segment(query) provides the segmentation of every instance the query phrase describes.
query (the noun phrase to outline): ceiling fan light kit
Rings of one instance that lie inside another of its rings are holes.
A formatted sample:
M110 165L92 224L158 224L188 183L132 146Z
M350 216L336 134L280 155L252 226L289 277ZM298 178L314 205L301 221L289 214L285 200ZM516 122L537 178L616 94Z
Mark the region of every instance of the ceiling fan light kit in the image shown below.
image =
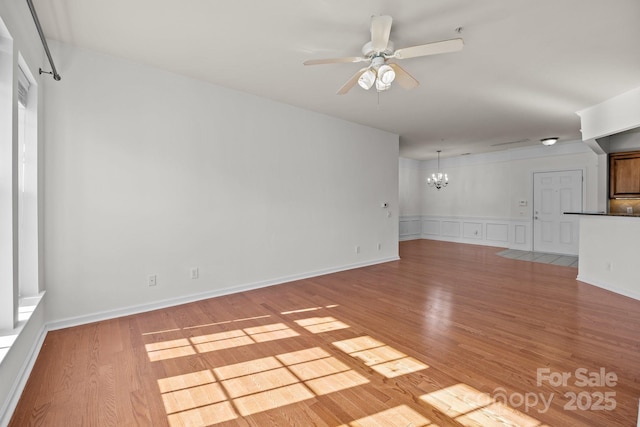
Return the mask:
M460 51L464 45L463 40L459 38L431 43L395 50L393 42L389 40L392 22L392 18L388 16L373 16L371 20L371 41L366 43L362 49L363 57L350 57L310 60L305 61L303 65L313 65L339 63L369 62L369 66L360 70L353 76L338 90L337 94L345 94L357 83L361 88L368 90L375 85L377 92L388 90L393 81L397 81L400 86L406 89L411 89L418 86L419 82L399 65L394 62L387 63L387 61L404 59Z
M368 69L362 73L359 78L358 81L359 86L366 90L368 90L372 87L375 82L377 78L375 71L371 69Z
M388 90L390 88L391 84L386 84L379 79L377 79L376 82L376 88L377 92L380 92Z
M390 85L392 83L395 78L395 73L393 69L388 65L384 65L380 66L377 71L378 78L382 83L386 85Z
M358 79L359 86L366 90L368 90L375 84L377 91L383 91L388 89L395 78L396 74L393 68L388 65L384 64L384 58L378 57L372 61L372 65L362 73Z

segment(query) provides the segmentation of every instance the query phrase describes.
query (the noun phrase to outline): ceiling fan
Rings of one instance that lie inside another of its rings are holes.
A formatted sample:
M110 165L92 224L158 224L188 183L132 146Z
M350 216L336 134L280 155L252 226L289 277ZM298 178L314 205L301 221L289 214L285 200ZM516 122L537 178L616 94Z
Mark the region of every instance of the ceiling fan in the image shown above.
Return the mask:
M394 50L394 44L389 39L392 22L391 16L373 16L371 20L371 41L365 44L362 49L363 56L310 60L305 61L303 65L313 65L339 63L346 63L369 62L368 66L361 69L356 73L338 90L337 94L346 94L356 83L364 89L368 90L375 85L377 92L385 91L389 89L393 81L397 81L400 86L406 89L411 89L418 86L419 82L399 65L388 61L394 59L406 59L423 56L460 51L464 47L463 39L459 38L431 43Z

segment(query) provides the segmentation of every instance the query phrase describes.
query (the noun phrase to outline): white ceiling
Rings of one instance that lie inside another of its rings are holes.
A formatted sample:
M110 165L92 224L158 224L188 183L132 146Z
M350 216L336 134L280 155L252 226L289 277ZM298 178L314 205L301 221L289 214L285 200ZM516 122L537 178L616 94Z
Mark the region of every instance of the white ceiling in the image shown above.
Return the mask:
M564 141L581 139L578 111L640 86L640 0L377 0L107 0L34 0L46 37L125 58L220 85L400 134L401 156L418 159L435 158L435 151L441 148L443 157L491 151L536 144L546 136L559 136ZM344 96L334 94L363 64L302 65L304 60L360 55L361 46L370 40L370 16L386 14L393 16L391 39L398 48L458 37L455 29L462 26L465 46L462 52L402 60L401 65L422 83L417 89L406 91L395 84L390 91L379 94L356 87ZM58 70L64 80L64 66L58 64Z

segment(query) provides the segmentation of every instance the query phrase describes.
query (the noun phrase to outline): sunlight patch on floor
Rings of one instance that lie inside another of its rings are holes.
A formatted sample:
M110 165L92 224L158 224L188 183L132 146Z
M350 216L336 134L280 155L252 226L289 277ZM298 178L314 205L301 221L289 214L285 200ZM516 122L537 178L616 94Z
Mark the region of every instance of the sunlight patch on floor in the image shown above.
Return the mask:
M541 422L521 412L494 400L491 396L465 384L461 383L420 396L421 400L437 409L447 416L464 426L474 426L500 427L507 426L530 427L544 427Z
M312 307L308 308L294 310L281 312L280 314L285 315L298 313L302 313L307 312L320 310L324 308L325 307Z
M158 386L162 394L163 403L171 425L209 425L213 416L219 416L221 420L228 420L276 408L353 387L359 386L370 382L367 378L356 372L321 348L315 347L297 351L271 356L186 374L159 379ZM260 329L253 332L270 333L271 328Z
M243 330L252 337L255 342L265 342L298 336L300 335L282 323L278 323L276 324L266 325L244 329Z
M202 407L168 415L168 419L170 427L184 427L207 426L239 418L231 403L227 401L216 404L209 405Z
M196 354L196 352L189 341L186 339L178 339L176 340L171 340L147 344L145 345L150 361L155 361L187 356Z
M305 308L281 312L280 314L284 315L314 311L321 310L327 308L334 308L339 306L336 304L332 304L334 305L329 305L322 307L323 306Z
M314 317L305 319L295 320L295 323L304 328L310 332L315 334L327 332L337 330L349 328L350 326L334 318L335 317Z
M234 402L241 416L245 416L289 405L293 403L300 402L314 397L313 393L302 384L297 383L288 386L272 389L256 394L234 399Z
M169 424L173 426L191 426L198 425L203 426L239 418L232 406L228 401L220 384L216 380L212 372L208 370L195 372L166 378L158 380L158 385L162 394L162 398L168 418Z
M419 413L405 405L400 405L395 407L388 409L366 417L361 418L352 422L347 425L341 425L338 427L414 427L439 427Z
M177 328L162 330L145 332L140 335L146 336L165 333L191 329L197 329L206 327L217 326L227 324L236 323L267 318L271 317L271 315L262 315L260 316L255 316L246 318L242 318L217 322L202 324L191 326L185 326L181 328Z
M171 426L203 426L231 420L270 410L367 384L370 380L321 347L311 347L199 371L158 379L157 383L168 419ZM188 337L148 343L145 347L150 361L159 361L193 354L232 349L236 347L300 336L301 335L282 321L255 326L250 326ZM427 365L370 336L360 337L332 342L333 346L387 378L392 378L426 369ZM407 406L401 405L353 421L348 426L408 426L434 426L431 421ZM332 316L314 316L291 321L313 334L345 329L351 327ZM284 312L297 314L328 308L328 306Z
M215 381L215 378L210 370L204 370L165 378L158 380L158 385L161 393L166 393L198 386L211 383Z
M380 374L388 378L392 378L403 375L419 371L428 368L429 366L369 336L363 336L356 338L334 342L333 345L349 355L362 361L365 365L370 367Z
M216 333L172 340L149 343L145 345L150 361L157 361L193 355L197 353L204 353L228 349L242 346L288 338L299 336L299 334L281 322L272 324L220 332Z

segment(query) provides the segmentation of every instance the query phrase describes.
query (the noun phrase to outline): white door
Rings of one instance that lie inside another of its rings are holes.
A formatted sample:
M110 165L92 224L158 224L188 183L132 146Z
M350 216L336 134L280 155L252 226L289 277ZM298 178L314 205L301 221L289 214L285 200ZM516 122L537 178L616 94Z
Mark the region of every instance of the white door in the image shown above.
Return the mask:
M564 212L582 212L582 170L576 170L566 171L546 172L534 173L534 196L533 251L573 255L578 255L579 231L579 215L565 215Z

